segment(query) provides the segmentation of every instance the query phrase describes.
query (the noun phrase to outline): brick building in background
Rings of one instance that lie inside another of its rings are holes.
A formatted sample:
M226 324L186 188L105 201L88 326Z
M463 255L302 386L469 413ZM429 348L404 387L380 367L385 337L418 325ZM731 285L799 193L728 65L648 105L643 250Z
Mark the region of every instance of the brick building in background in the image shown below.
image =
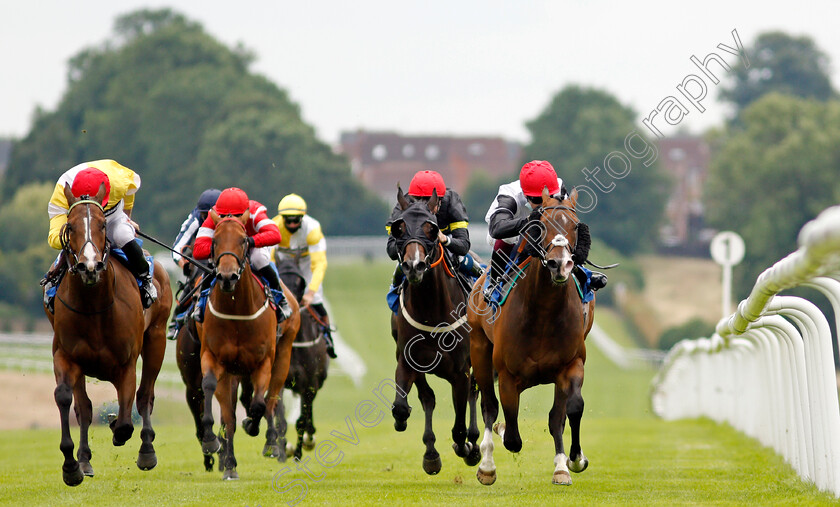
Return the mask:
M403 191L407 191L410 180L417 171L434 170L442 175L448 187L460 193L464 192L474 172L481 171L495 179L505 175L515 175L519 169L521 148L518 143L507 141L500 137L460 137L427 135L423 136L402 135L394 132L372 132L358 130L341 134L339 152L347 156L350 161L353 174L368 188L388 202L394 202L398 182L402 185Z
M666 222L661 229L660 236L663 247L676 253L697 254L708 255L708 246L712 232L705 227L705 211L703 196L710 158L709 147L702 137L690 136L678 136L671 138L663 138L658 141L659 157L665 171L672 179L672 190L667 202L665 213Z

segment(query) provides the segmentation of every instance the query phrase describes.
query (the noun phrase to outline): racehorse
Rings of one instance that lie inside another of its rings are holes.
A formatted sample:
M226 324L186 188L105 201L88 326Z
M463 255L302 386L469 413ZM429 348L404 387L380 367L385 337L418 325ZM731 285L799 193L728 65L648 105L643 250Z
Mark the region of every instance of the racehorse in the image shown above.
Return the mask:
M395 237L402 269L409 283L404 286L400 301L400 311L391 318L392 335L397 343L397 365L395 378L398 388L392 412L396 431L405 431L411 410L406 399L412 385L416 383L420 401L425 414L425 428L423 439L426 449L423 459L423 470L430 475L438 474L443 464L435 447L436 438L432 428L432 416L435 405L435 396L425 377L428 372L444 379L451 383L455 417L452 433L454 452L472 467L480 458L477 442L479 433L476 421L476 392L473 388L470 370L469 344L464 338L468 337L465 315L465 295L453 273L455 267L450 267L438 238L439 229L433 211L439 202L436 190L428 203L420 200L410 203L399 187L397 197L402 213L391 225L391 234ZM467 432L465 420L468 401L470 406L470 426Z
M245 225L250 216L248 212L240 216L221 217L212 209L210 215L216 225L213 238L211 255L215 269L216 283L209 294L204 322L196 325L201 345L200 358L204 407L202 415L202 450L206 456L220 450L221 443L213 432L212 398L214 393L220 405L224 445L224 453L220 454L220 466L224 467L223 480L238 479L233 441L236 426L235 415L235 398L239 377L247 377L254 392L243 427L250 436L259 435L260 421L264 415L267 421L266 445L276 445L277 434L273 424L274 410L289 370L292 343L300 324L298 307L287 288L283 287L293 311L291 316L283 322L278 330L275 313L270 306L271 296L252 273L248 256L249 250Z
M119 409L117 417L111 424L113 445L122 446L132 436L134 429L131 416L136 384L136 363L139 355L143 359L140 385L137 391L137 408L143 422L137 466L142 470L150 470L158 464L153 444L155 435L150 419L154 402L154 386L164 358L166 324L172 304L172 295L168 275L159 263L154 263L154 281L160 298L147 310L143 309L137 282L129 270L111 255L110 244L106 237L106 218L101 203L106 193L104 183L95 197L75 197L67 185L63 190L69 206L67 221L61 234L62 258L68 263L68 271L57 288L54 314L44 309L54 331L52 351L56 381L55 398L61 421L61 450L64 455L63 480L69 486L79 485L86 476L94 476L87 432L92 420L92 404L85 390L85 375L110 382L116 387ZM80 442L76 461L73 456L74 445L69 431L69 409L73 401L80 432Z
M517 420L520 395L525 389L542 384L555 384L554 404L549 414L549 429L555 444L553 483L571 485L569 470L581 473L589 464L580 447L580 425L584 404L581 393L586 355L585 338L593 324L594 299L584 306L575 286L572 255L577 241L576 191L562 202L549 196L546 188L543 193L540 224L531 223L525 234L538 255L522 270L504 305L494 311L482 297L483 276L471 291L468 315L472 363L476 380L482 396L481 403L485 427L481 448L482 459L477 472L478 481L486 485L494 484L496 478L491 427L498 416L498 402L494 389L494 368L498 375L499 395L506 420L493 428L502 437L505 447L512 452L519 452L522 446ZM572 440L569 455L565 455L563 433L567 412L570 423Z
M287 426L283 398L279 400L276 411L276 423L279 436L278 448L274 449L279 461L285 461L287 453L292 452L295 458L301 459L303 450L312 450L315 445L314 435L316 431L313 418L313 404L317 393L323 385L327 376L329 361L322 329L323 324L314 312L308 307L301 310L300 329L293 345L290 368L285 387L301 396L301 412L296 422L297 444L292 448L286 449L286 438ZM278 263L277 268L281 279L299 301L303 295L306 287L305 279L294 261L287 259Z

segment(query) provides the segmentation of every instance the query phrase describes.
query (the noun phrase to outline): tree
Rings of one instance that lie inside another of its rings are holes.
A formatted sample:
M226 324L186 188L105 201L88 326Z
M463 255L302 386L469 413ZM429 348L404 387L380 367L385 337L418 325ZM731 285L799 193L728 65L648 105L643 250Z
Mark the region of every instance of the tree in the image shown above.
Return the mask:
M568 86L559 92L537 118L527 123L533 141L523 149L523 162L534 159L547 160L552 163L569 190L597 178L603 190L598 191L596 207L590 212L581 214L581 218L591 226L592 233L625 254L630 254L655 244L657 240L658 225L663 212L668 181L657 164L646 167L641 160L628 158L632 164L621 179L612 178L600 169L605 166L605 160L611 153L624 150L627 136L639 130L634 122L636 114L608 93L596 89ZM640 142L649 144L638 131L635 148L639 150Z
M721 89L720 98L733 103L738 113L765 94L774 92L825 101L835 96L830 80L830 64L829 59L808 36L793 37L782 32L768 32L759 35L752 47L746 50L750 63L749 67L739 65L733 67L731 84Z
M239 47L230 49L204 32L201 26L168 9L135 11L117 19L113 37L101 46L84 50L71 59L67 90L55 112L39 112L32 131L16 145L0 194L8 197L24 183L38 181L54 182L61 173L85 160L112 158L140 173L143 182L136 201L134 216L148 233L172 238L201 191L208 187L240 186L272 210L282 196L292 191L311 199L327 234L379 233L388 208L352 178L349 163L316 138L314 129L302 121L299 107L290 100L287 93L266 79L247 71L254 55Z
M743 236L747 247L744 262L735 271L737 293L746 297L760 272L797 248L796 240L800 228L825 208L840 201L840 182L837 177L837 169L840 165L840 101L823 102L770 93L743 110L741 126L729 126L719 141L720 147L711 162L706 194L708 222L714 227L736 231Z
M500 185L511 182L517 178L519 174L512 174L500 177L495 179L486 172L479 170L472 173L462 197L463 203L468 211L471 222L483 222L486 213L497 194Z

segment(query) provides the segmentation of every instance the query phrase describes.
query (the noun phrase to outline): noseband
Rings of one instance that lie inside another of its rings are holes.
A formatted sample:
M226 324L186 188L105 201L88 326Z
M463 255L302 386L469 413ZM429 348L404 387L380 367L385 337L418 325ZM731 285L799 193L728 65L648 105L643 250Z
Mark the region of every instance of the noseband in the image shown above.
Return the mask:
M90 229L91 217L90 205L94 205L104 212L103 206L98 202L89 198L89 196L82 196L81 200L77 201L69 207L67 214L68 218L72 209L78 205L84 205L86 214L85 223L85 240L81 249L83 252L87 244L91 245L95 252L101 254L102 260L96 263L95 272L100 272L105 269L110 251L110 243L106 236L104 248L102 251L93 242ZM59 239L62 249L66 254L66 261L68 265L68 270L72 275L78 272L77 266L81 263L77 253L73 251L70 245L70 228L69 221L62 229ZM71 257L75 262L71 262Z

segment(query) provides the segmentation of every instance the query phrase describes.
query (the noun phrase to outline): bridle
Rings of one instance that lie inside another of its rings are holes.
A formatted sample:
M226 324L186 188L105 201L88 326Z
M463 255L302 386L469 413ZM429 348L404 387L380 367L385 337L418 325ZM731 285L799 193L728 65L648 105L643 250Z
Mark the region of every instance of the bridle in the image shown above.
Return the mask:
M100 250L98 246L93 242L90 229L91 217L90 205L96 205L104 214L104 209L102 205L88 196L84 195L80 200L72 204L67 211L68 219L73 208L79 205L84 205L86 214L84 221L85 225L85 241L82 246L81 250L84 251L87 244L91 245L95 252L101 254L102 259L95 264L95 272L100 272L104 270L107 265L108 258L110 251L110 243L106 236L104 249ZM77 266L81 263L78 255L70 246L70 239L71 227L68 221L64 226L61 231L59 239L62 249L67 255L65 256L68 266L68 270L72 275L78 272ZM75 262L71 262L71 257Z
M219 260L226 255L232 256L237 260L238 268L236 275L237 279L241 277L246 265L249 257L250 250L247 246L247 232L244 225L237 219L235 215L227 215L215 225L217 227L225 222L234 222L240 226L246 233L245 238L243 238L244 246L244 253L241 257L232 251L224 251L219 254L217 258L215 254L215 240L211 245L211 257L213 260L214 277L218 277L219 275L218 268Z
M572 246L566 237L562 234L558 233L551 239L550 243L543 253L539 255L540 260L543 266L547 265L547 258L552 249L558 247L567 249L572 256L577 248L577 244ZM571 212L572 214L576 213L574 209L567 206L559 205L538 208L541 217L546 210L559 210ZM576 216L565 215L575 223L575 231L579 227L580 223ZM541 227L546 227L540 220Z

